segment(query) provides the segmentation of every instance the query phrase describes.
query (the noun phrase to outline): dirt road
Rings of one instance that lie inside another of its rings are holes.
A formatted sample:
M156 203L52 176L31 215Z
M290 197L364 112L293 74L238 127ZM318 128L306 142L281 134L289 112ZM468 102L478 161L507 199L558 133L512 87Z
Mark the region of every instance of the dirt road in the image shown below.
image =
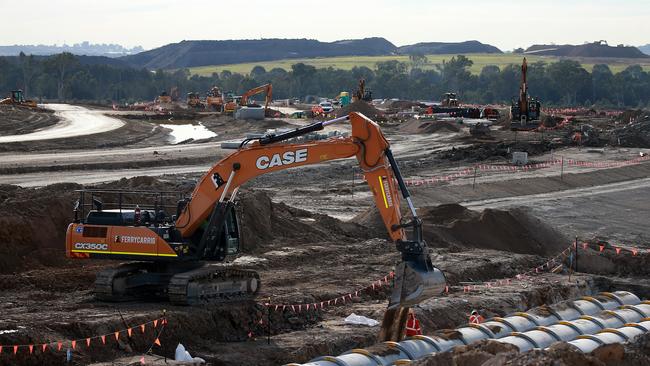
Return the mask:
M0 143L32 141L81 136L111 131L120 128L125 123L117 119L105 116L102 111L90 110L84 107L65 104L48 104L43 107L54 110L60 119L59 123L41 130L26 134L5 136L0 136Z

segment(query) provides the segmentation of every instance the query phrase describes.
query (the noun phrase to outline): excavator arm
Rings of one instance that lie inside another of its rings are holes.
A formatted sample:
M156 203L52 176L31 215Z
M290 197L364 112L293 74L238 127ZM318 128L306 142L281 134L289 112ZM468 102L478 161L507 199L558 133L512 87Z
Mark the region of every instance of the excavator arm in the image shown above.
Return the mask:
M249 90L242 95L240 102L240 106L244 106L248 105L248 100L251 96L265 92L264 93L266 94L265 99L265 109L268 109L268 106L272 99L272 84L266 84Z
M254 178L261 175L294 167L321 163L332 160L356 157L363 171L376 205L389 234L402 256L402 261L396 268L395 287L389 303L389 308L412 306L444 290L445 284L444 274L432 265L421 232L421 222L417 215L388 143L377 124L360 114L352 112L349 117L316 123L282 134L263 137L247 145L245 140L237 151L215 164L201 179L176 221L176 227L183 237L189 238L208 220L218 214L217 210L223 202L231 201L241 185ZM350 137L305 143L289 144L279 142L322 129L327 125L349 118L352 129ZM402 217L400 192L409 205L411 219L405 222ZM407 235L407 228L412 228L412 236Z

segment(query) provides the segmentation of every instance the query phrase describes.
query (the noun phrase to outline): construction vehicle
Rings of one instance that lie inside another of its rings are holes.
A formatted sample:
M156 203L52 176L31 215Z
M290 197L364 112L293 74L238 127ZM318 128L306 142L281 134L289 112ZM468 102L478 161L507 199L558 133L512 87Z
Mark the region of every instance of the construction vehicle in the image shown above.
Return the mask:
M235 112L239 105L241 98L241 96L237 96L232 92L226 92L223 97L224 101L224 112L228 114L232 114Z
M172 196L170 192L82 190L74 209L75 219L66 230L66 257L81 259L109 259L133 262L99 272L95 282L95 295L99 300L116 301L166 296L173 304L187 305L228 300L248 299L256 294L261 284L256 271L240 269L220 262L239 252L241 242L239 220L235 208L235 201L241 185L261 175L290 168L323 163L327 161L356 157L362 169L384 224L402 259L395 269L395 285L389 303L389 310L396 313L444 291L446 283L443 273L432 265L422 234L422 223L417 214L388 142L377 124L359 113L352 113L348 116L315 123L286 132L245 139L237 150L217 163L202 177L189 198L179 194L174 217L165 212L162 198ZM328 125L347 120L351 123L351 136L299 143L287 143L290 139L322 130ZM129 194L139 194L155 198L154 204L150 206L136 204ZM402 218L400 193L407 203L411 217L407 220ZM101 201L108 198L112 206ZM246 224L254 228L255 222Z
M510 128L514 131L519 130L533 130L538 128L540 124L539 122L541 106L540 102L534 98L532 98L528 95L527 72L527 61L524 57L521 69L522 76L519 93L519 97L516 104L513 99L510 110L511 120Z
M457 97L457 95L458 94L449 92L444 94L442 99L441 102L441 107L459 107L459 101Z
M219 112L223 112L224 106L224 99L221 90L217 86L213 86L206 96L206 108L215 111Z
M155 102L159 104L165 104L163 103L170 104L172 101L172 97L169 95L168 95L166 91L162 91L160 95L156 98Z
M13 105L24 106L34 108L38 107L36 101L30 100L25 100L22 90L13 90L7 98L0 100L0 105Z
M372 100L372 93L371 91L366 89L365 86L365 79L360 79L358 84L358 88L353 95L352 100L352 102L356 102L361 100L367 102L371 102Z
M249 90L242 94L241 98L239 102L240 107L258 107L261 106L253 103L249 103L249 98L256 94L265 93L265 102L264 107L265 111L268 111L268 107L272 99L272 84L268 83L270 84L265 84Z
M187 94L187 105L189 108L198 109L205 109L205 105L201 100L199 94L195 92L191 92Z

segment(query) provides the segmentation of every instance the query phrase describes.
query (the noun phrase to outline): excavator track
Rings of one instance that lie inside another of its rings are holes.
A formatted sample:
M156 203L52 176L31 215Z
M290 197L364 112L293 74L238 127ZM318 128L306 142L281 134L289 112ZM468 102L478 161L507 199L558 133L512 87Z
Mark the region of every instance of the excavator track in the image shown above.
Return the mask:
M94 286L94 295L97 300L115 302L135 300L143 297L143 293L136 293L129 290L126 284L129 278L135 275L143 270L143 264L139 263L123 264L117 267L102 270L97 274Z
M247 300L252 299L259 289L260 282L258 273L251 270L246 270L214 265L206 265L206 266L193 270L177 274L172 277L168 286L168 295L171 302L176 305L191 305L209 303L218 303Z

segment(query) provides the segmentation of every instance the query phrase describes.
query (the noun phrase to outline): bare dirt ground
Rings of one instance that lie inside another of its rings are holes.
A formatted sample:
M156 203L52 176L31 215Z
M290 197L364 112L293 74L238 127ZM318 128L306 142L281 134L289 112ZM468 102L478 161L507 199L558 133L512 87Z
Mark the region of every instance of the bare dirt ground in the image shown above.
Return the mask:
M164 137L146 137L134 144L106 149L93 149L99 135L88 139L85 149L71 150L48 145L47 151L25 154L18 145L7 147L0 162L0 236L6 241L0 249L0 344L28 344L77 339L113 332L158 317L165 310L170 322L160 337L163 346L154 348L155 353L170 357L179 341L194 354L215 365L267 365L306 361L319 356L375 344L378 328L345 325L342 319L353 312L380 320L386 305L387 286L361 291L358 297L322 310L272 311L270 317L262 303L284 304L319 303L362 289L387 275L398 258L383 229L376 221L367 187L352 159L265 175L246 185L239 206L244 225L244 253L234 264L259 271L263 286L256 302L218 306L176 307L161 302L112 304L95 301L90 294L95 273L113 262L65 260L62 247L65 228L72 218L73 190L81 186L138 175L161 176L132 178L101 185L110 188L191 190L202 172L225 153L216 141L240 138L248 132L305 123L287 120L260 124L235 122L221 117L200 116L202 123L218 135L214 140L167 146ZM453 290L415 308L425 333L466 324L469 311L478 307L486 318L603 291L628 290L650 299L650 287L647 283L649 255L619 257L610 252L583 256L581 273L568 278L565 274L541 274L523 282L464 293L456 287L463 281L480 284L487 280L511 277L545 262L547 257L567 247L576 235L585 240L595 237L608 242L649 247L650 229L645 225L650 201L647 194L650 163L603 169L568 166L561 172L555 167L514 174L499 172L470 177L410 188L425 225L425 236L432 249L432 261L445 272ZM537 134L497 132L495 141L477 142L462 127L459 132L407 135L395 124L383 125L405 177L424 178L447 175L478 162L503 163L508 148L529 148L532 161L543 161L561 154L567 159L595 161L630 160L645 150L610 148L595 153L550 142L566 132ZM156 335L148 330L145 334L105 345L78 346L73 355L73 365L99 362L128 363L121 358L138 356L148 349ZM17 356L0 352L0 364L65 364L65 352L30 353L22 349ZM126 120L134 125L151 127L150 122ZM119 138L121 128L110 133L109 140ZM43 188L21 188L7 183Z
M58 118L55 116L53 111L46 110L41 108L34 110L30 108L26 107L7 105L2 105L0 108L0 136L29 134L34 131L52 126L58 122Z

